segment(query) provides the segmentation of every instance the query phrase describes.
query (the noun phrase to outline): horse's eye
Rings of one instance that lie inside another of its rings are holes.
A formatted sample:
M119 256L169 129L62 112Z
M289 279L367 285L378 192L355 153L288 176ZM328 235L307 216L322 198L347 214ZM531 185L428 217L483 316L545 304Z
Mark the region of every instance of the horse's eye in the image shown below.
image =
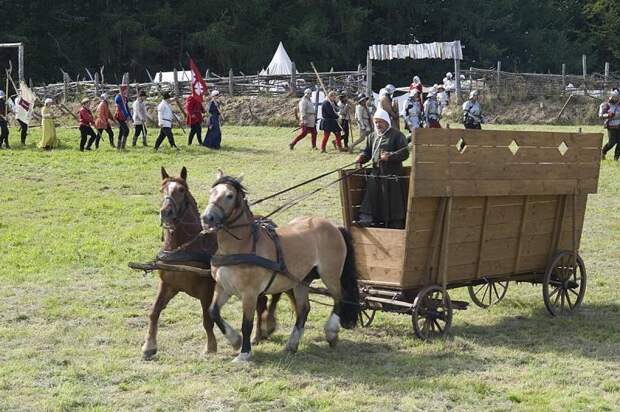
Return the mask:
M180 193L184 193L185 189L181 187L179 190Z
M227 199L233 199L233 194L229 194L225 197L227 197Z

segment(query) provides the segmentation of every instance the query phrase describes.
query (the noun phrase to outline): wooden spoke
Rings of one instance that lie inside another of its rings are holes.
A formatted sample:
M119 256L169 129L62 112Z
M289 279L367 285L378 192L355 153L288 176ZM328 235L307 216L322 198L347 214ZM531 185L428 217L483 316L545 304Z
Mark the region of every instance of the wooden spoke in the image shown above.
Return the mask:
M468 290L472 301L478 306L484 308L488 308L500 302L505 297L509 283L508 281L489 281L483 284L479 287L475 286L468 286Z

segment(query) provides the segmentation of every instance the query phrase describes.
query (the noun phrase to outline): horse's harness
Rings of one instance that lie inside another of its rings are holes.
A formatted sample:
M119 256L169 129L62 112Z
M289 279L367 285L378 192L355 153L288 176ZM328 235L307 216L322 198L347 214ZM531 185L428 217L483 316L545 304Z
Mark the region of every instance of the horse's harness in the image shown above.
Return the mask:
M276 232L276 224L270 219L263 218L255 219L249 210L249 206L244 198L241 212L230 222L222 228L232 235L229 230L246 226L250 227L252 242L252 249L251 253L246 253L222 255L215 254L211 258L211 264L216 267L223 266L233 266L245 264L257 266L272 271L272 275L267 285L261 294L265 294L272 285L277 275L280 274L285 276L296 283L300 282L292 276L287 267L283 255L282 248L280 239ZM273 243L276 251L276 261L272 260L259 255L256 252L260 232L264 232ZM245 213L249 213L252 222L235 225L233 223L240 219ZM223 212L225 211L216 201L211 204ZM234 209L223 219L223 223L232 216Z

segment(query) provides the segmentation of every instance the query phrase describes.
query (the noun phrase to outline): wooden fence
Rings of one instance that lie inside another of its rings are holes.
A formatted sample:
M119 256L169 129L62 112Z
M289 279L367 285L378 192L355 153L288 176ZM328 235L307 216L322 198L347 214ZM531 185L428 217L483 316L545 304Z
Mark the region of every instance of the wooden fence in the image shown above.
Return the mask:
M208 72L204 79L210 90L218 90L223 94L231 96L254 96L259 95L274 96L281 95L300 96L305 88L315 88L318 84L316 73L296 73L289 75L239 75L235 76L231 70L228 76L220 76ZM112 96L118 92L120 85L101 82L97 73L94 80L71 81L66 75L63 82L32 88L39 98L51 98L57 101L74 101L86 97L97 97L105 92ZM326 88L341 91L353 95L364 92L366 88L366 70L360 66L357 71L334 71L318 73ZM191 82L186 80L179 80L175 70L175 80L171 82L159 81L144 83L129 83L129 98L135 98L139 91L144 91L150 96L157 96L166 91L175 96L189 95L191 91Z

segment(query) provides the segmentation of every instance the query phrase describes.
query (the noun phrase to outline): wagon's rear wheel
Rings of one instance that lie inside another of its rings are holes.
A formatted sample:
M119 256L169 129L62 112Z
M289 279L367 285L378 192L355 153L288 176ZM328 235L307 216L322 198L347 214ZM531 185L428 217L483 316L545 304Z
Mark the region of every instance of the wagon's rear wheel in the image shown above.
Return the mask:
M423 288L417 295L414 302L414 306L412 316L413 329L416 336L421 339L428 340L443 336L450 330L453 312L451 302L448 293L439 286L433 285Z
M468 290L471 300L478 306L485 309L498 303L505 297L509 285L509 281L488 281L482 285L468 286Z
M579 307L584 297L586 289L587 277L585 266L583 261L577 253L576 257L572 251L561 251L552 260L544 276L543 283L543 297L546 308L552 316L555 316L574 311Z

